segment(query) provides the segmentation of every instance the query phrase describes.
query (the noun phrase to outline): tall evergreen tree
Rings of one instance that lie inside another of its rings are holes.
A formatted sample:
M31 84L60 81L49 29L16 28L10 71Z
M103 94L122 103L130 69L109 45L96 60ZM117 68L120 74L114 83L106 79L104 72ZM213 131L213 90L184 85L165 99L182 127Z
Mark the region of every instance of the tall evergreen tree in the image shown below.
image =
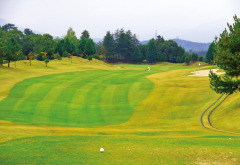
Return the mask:
M84 51L88 56L90 56L96 53L96 50L95 45L92 39L87 39L85 46Z
M156 62L157 58L157 48L155 42L155 40L153 39L151 39L148 45L147 55L146 58L151 64L155 62Z
M240 80L238 79L240 75L240 39L239 41L240 35L240 20L235 14L234 19L235 23L232 25L228 24L229 32L225 29L218 39L215 40L214 45L216 51L214 55L215 55L215 59L218 66L219 67L224 70L226 74L222 77L217 75L212 72L210 72L210 84L212 89L218 93L222 93L231 94L235 92L240 91Z
M58 41L57 44L56 48L55 49L55 53L57 53L57 51L62 58L64 55L65 50L64 49L64 39L62 39Z
M81 33L81 35L82 33L81 38L84 37L86 39L90 38L90 35L88 31L86 30L85 30Z
M115 46L114 39L112 34L110 34L110 31L107 31L107 33L104 37L103 42L103 46L105 47L106 51L106 57L107 59L115 54Z
M135 48L135 50L131 58L131 61L135 63L137 63L142 62L143 59L143 55L140 50L138 46Z
M81 38L79 41L79 47L78 45L79 50L79 53L82 54L84 53L85 46L86 42L86 38L82 37Z
M127 39L126 34L125 35L124 29L120 29L119 33L118 44L117 42L118 46L118 50L120 57L126 58L126 55L128 50L127 45L127 41L126 43Z
M211 63L213 60L213 54L215 53L214 46L214 42L212 42L209 46L208 50L206 54L206 58L208 63Z

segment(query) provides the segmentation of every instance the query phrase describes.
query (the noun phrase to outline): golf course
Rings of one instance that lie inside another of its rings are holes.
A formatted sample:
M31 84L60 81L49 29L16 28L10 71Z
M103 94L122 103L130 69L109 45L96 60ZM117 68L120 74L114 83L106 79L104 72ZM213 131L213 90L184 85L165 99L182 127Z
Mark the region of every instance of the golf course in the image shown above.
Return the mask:
M44 61L32 60L30 65L29 60L16 61L16 67L8 67L4 63L0 70L0 164L129 164L195 164L199 165L216 164L240 164L240 133L239 120L240 112L239 93L235 93L229 96L217 94L210 88L208 76L194 76L192 72L213 69L218 69L216 65L211 65L201 62L201 67L198 66L198 62L188 64L161 62L153 65L139 64L109 64L96 59L90 61L80 57L73 56L71 60L65 57L61 60L54 59L49 62L46 68ZM99 152L100 148L104 148L104 153ZM151 70L146 69L150 66Z

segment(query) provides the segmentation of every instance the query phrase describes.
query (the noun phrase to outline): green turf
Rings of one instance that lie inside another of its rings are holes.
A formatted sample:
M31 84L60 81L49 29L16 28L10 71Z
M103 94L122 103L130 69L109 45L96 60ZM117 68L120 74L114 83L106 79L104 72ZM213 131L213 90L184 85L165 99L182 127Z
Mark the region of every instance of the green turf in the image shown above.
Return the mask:
M218 97L209 87L208 77L192 77L188 76L192 70L183 70L197 67L182 66L182 64L175 64L163 63L151 66L151 72L147 71L147 65L134 65L122 64L114 66L120 70L101 70L83 71L57 74L27 79L18 83L12 88L8 97L0 102L0 164L240 164L240 138L230 134L206 130L201 126L200 117L203 111ZM239 124L237 114L232 118L231 113L225 113L226 108L217 112L227 117L224 122L234 125L233 132ZM234 96L232 101L222 105L228 107L229 112L234 104L237 112L239 97ZM220 123L218 115L213 121ZM98 152L101 147L105 149L104 153ZM60 127L47 127L49 126L62 126ZM161 72L166 73L155 74Z
M15 85L7 98L0 102L0 118L4 120L34 124L61 126L80 126L84 127L93 126L97 126L119 124L128 120L132 114L136 105L144 99L150 93L154 86L152 82L147 79L144 75L149 74L144 71L85 71L81 72L77 72L51 75L35 78L25 80Z
M128 121L134 111L135 106L145 99L154 87L154 84L145 77L154 73L185 68L178 65L171 65L167 67L158 66L150 72L143 70L122 70L112 71L106 70L84 71L49 75L25 80L17 84L12 88L8 97L0 102L0 119L2 120L26 123L37 125L62 126L70 126L85 127L111 125L119 124ZM132 65L137 67L139 65Z
M170 164L168 165L177 164L236 164L240 163L240 147L239 138L230 139L226 138L220 138L216 139L212 138L178 138L180 139L168 138L142 137L120 136L116 137L112 136L47 136L43 137L32 137L19 139L0 144L0 151L1 155L0 164ZM99 150L102 146L106 151L100 154Z

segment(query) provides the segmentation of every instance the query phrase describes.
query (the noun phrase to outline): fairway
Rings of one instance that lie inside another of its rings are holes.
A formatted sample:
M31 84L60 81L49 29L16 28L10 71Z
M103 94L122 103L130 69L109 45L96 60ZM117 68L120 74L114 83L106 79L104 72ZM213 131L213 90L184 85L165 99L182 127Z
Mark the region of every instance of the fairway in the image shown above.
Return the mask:
M136 105L140 102L145 99L154 87L153 83L145 77L147 71L108 71L88 71L49 75L41 77L28 79L21 82L15 85L7 98L0 102L0 118L3 120L41 125L60 126L79 126L83 127L119 124L128 120L132 114Z
M240 164L239 127L238 117L239 113L239 95L235 94L228 98L212 115L212 124L219 129L231 131L228 133L206 130L201 124L200 117L207 108L220 96L209 88L209 82L208 77L189 76L191 72L199 70L197 66L184 66L180 64L162 63L151 66L151 71L147 72L148 65L121 64L112 66L97 62L91 67L87 61L76 58L74 64L68 65L68 59L62 62L52 61L53 68L43 69L44 65L38 62L34 63L38 68L24 68L17 70L1 70L0 82L10 82L15 84L12 88L7 84L3 87L8 87L9 91L5 91L0 102L0 164L213 164ZM217 68L212 66L200 68L201 69ZM98 152L103 147L104 153ZM59 67L64 64L64 68ZM1 92L4 89L0 87Z

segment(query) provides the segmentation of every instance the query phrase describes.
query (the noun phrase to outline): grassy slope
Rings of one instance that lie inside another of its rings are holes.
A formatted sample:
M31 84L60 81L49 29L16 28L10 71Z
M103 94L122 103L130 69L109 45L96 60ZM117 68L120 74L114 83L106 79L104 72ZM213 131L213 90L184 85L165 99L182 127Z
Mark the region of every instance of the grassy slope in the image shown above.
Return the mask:
M76 72L61 74L50 75L41 77L28 79L17 84L13 87L8 97L0 103L0 117L2 120L19 122L41 125L66 126L78 126L82 127L97 126L119 124L128 120L131 116L134 110L134 108L140 101L144 100L153 88L153 83L146 78L145 79L146 71L113 71L100 70L96 71L90 71ZM129 100L127 95L131 95ZM136 93L142 93L139 95Z
M187 77L191 70L176 70L163 73L156 73L147 77L154 82L155 88L145 100L137 106L132 116L128 122L118 125L93 128L74 128L31 126L4 121L0 123L0 134L2 143L0 145L1 160L0 164L16 164L49 163L53 164L78 163L91 164L95 163L108 164L157 164L161 163L166 164L236 164L240 163L240 155L239 138L235 137L228 139L230 135L205 130L200 125L199 117L203 110L219 96L209 89L208 77ZM229 108L229 111L236 114L238 109L237 95L234 95L232 101L227 101L223 104L226 108L216 112L224 114ZM155 66L151 66L151 73L157 72L183 68L182 66L173 64L162 64ZM35 77L35 72L40 75L51 74L38 71L45 69L40 68L30 72L26 69L21 70L21 74ZM233 116L224 122L236 121L229 125L233 128L237 127L237 116ZM133 97L138 85L136 80L130 91L129 98ZM93 66L99 69L122 69L98 64ZM221 115L214 115L214 122L216 125ZM98 151L100 147L104 147L106 151L103 155ZM187 138L194 136L203 136L210 135L210 137L194 138ZM83 64L81 69L76 67L73 71L86 69ZM141 66L135 69L137 70L146 69L146 66ZM61 71L70 71L69 66ZM14 77L17 75L5 74L5 76ZM12 140L10 139L25 137L21 139ZM54 72L58 65L54 68L50 71ZM19 71L10 73L18 74L20 70ZM235 106L237 108L230 108Z
M73 57L72 64L69 58L63 58L63 60L57 61L59 60L50 61L47 68L45 67L45 63L40 61L32 60L31 65L30 67L30 62L26 60L20 61L17 62L16 68L14 68L14 64L12 62L11 67L12 68L7 68L7 67L6 63L3 68L2 66L0 69L0 85L1 83L0 92L0 100L1 100L7 97L11 88L17 83L23 80L28 78L37 77L45 75L56 74L61 73L78 71L95 70L119 70L119 68L115 67L94 59L91 63L87 60L81 58L75 57Z

